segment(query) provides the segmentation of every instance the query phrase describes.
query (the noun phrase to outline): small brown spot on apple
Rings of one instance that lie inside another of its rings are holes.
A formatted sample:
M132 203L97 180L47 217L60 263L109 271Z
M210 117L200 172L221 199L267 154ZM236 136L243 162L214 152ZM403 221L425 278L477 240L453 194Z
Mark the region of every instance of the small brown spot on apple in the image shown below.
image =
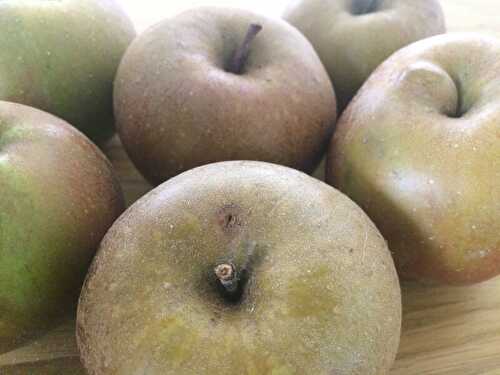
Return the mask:
M229 233L233 233L238 231L243 224L242 216L242 212L241 208L237 205L231 203L224 206L217 211L217 219L219 224L224 232Z

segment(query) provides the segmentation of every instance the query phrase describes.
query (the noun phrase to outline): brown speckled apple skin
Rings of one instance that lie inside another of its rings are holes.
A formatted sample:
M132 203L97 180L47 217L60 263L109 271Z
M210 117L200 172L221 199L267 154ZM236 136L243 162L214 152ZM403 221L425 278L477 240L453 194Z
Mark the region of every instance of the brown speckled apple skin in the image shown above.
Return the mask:
M299 29L311 42L325 66L334 85L340 110L343 111L358 90L378 65L399 49L415 41L438 34L444 33L446 29L443 12L438 0L301 0L292 2L284 14L284 18ZM370 2L374 3L374 10L366 14L354 14L353 9L359 6L367 7Z
M229 160L260 160L289 166L311 173L325 152L336 120L336 101L333 87L323 66L311 45L300 32L282 20L269 18L243 10L203 7L185 12L175 18L166 20L149 29L135 40L127 51L119 68L115 85L115 110L118 131L125 148L135 165L150 182L158 184L188 169L213 162ZM243 74L239 75L227 72L225 68L233 53L242 42L248 27L254 22L264 27L252 43Z
M64 121L32 107L0 101L0 352L11 349L26 339L39 334L56 325L60 318L75 310L78 296L88 268L102 238L111 225L124 209L124 202L121 190L111 165L99 149L82 134Z
M400 274L404 277L423 281L453 284L470 284L492 278L500 273L500 42L496 39L476 34L457 33L434 37L414 44L398 52L380 67L367 82L342 116L331 144L328 157L327 180L348 195L362 207L374 221L388 242Z
M160 186L134 204L115 224L106 236L90 271L79 304L77 329L79 348L84 363L90 375L128 375L137 374L160 375L238 374L253 375L386 375L394 360L400 337L401 310L400 289L394 265L384 240L363 211L344 195L326 184L293 169L261 162L234 162L212 164L183 173ZM232 259L239 269L247 258L246 253L251 253L250 277L241 300L236 304L227 303L218 291L213 270L216 264Z

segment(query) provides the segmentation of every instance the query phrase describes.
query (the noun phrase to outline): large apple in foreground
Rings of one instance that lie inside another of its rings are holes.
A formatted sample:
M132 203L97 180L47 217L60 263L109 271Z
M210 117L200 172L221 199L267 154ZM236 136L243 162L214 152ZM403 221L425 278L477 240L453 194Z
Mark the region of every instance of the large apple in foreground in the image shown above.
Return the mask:
M217 8L200 8L185 12L175 18L166 20L151 28L134 41L126 53L118 71L115 88L115 110L118 130L126 151L143 175L156 184L193 167L224 160L261 160L285 165L312 172L326 150L336 119L336 99L330 80L317 55L308 41L293 27L280 19L270 19L244 10Z
M327 180L359 203L374 221L388 242L402 276L427 281L461 284L478 282L500 274L500 40L474 34L449 34L418 42L400 51L383 64L367 82L342 116L328 155Z
M0 2L0 29L2 33L0 40L0 99L25 104L44 110L64 119L95 140L103 140L113 132L112 91L114 77L119 63L126 48L135 35L132 23L114 0L33 0L27 1L7 0Z
M383 375L391 367L397 350L400 332L400 290L393 262L384 240L362 210L342 194L326 184L293 169L260 162L224 162L197 168L170 180L139 200L115 223L106 236L90 270L80 299L77 322L78 341L83 362L91 375L132 374L165 375L210 374L289 375L318 374Z
M0 352L8 349L30 336L38 334L56 322L59 317L75 308L78 294L88 267L102 237L124 208L122 194L110 164L101 152L84 136L65 122L46 113L23 105L0 101Z
M444 16L438 0L299 0L291 3L283 17L299 29L310 40L328 71L335 88L340 110L344 109L361 86L378 65L396 51L411 43L424 38L445 32Z

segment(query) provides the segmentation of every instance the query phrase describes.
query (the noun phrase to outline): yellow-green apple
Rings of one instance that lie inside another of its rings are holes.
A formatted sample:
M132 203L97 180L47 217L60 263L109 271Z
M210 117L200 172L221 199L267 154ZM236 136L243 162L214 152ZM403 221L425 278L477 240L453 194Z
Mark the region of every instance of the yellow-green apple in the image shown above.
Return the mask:
M384 239L362 210L344 195L326 184L298 171L286 167L255 161L229 161L200 167L182 174L163 184L135 203L113 226L105 237L91 268L80 298L77 321L78 342L83 363L91 375L132 374L165 375L212 374L286 375L321 374L380 375L387 373L393 362L399 342L401 305L398 278Z
M382 62L397 50L411 43L424 38L445 32L444 16L438 0L294 0L284 13L284 18L299 29L310 40L325 66L335 87L340 110L344 109L363 83L375 69Z
M278 163L311 172L325 152L336 118L336 101L332 85L325 70L310 43L293 27L280 19L270 19L244 10L205 7L187 11L172 19L168 19L149 29L135 40L127 51L118 71L115 88L115 110L118 131L127 152L140 171L152 182L157 184L185 170L212 162L228 160L259 160Z
M113 132L112 89L114 77L121 58L127 46L136 34L131 22L114 0L0 0L0 29L2 33L0 40L0 99L25 104L44 110L64 119L95 140L103 141Z
M63 121L45 112L19 104L0 101L0 351L4 351L53 325L59 317L75 308L80 288L91 260L104 234L124 208L121 191L110 164L101 152L81 133Z
M459 33L435 37L418 42L400 51L388 60L375 72L343 114L329 151L327 173L328 181L346 193L363 207L388 241L400 273L404 277L426 281L456 284L468 284L488 279L500 273L500 41L491 37Z

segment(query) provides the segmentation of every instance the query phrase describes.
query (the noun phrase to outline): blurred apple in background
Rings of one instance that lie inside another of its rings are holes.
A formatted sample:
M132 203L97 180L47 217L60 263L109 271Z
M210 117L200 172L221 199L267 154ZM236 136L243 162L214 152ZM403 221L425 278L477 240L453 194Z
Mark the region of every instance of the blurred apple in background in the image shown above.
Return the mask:
M325 66L335 87L340 111L342 111L374 69L394 52L414 41L445 32L444 16L438 0L296 0L291 3L284 14L284 18L299 29L310 40Z
M0 99L24 104L42 109L64 119L96 141L103 141L113 133L112 85L119 62L126 48L135 35L132 23L119 6L118 1L104 0L18 1L14 0L0 1L0 27L2 34L0 41Z
M486 36L457 33L426 39L401 50L383 64L370 78L341 117L329 151L327 180L354 199L374 221L388 242L401 276L420 280L456 284L468 284L485 280L500 274L500 41Z

